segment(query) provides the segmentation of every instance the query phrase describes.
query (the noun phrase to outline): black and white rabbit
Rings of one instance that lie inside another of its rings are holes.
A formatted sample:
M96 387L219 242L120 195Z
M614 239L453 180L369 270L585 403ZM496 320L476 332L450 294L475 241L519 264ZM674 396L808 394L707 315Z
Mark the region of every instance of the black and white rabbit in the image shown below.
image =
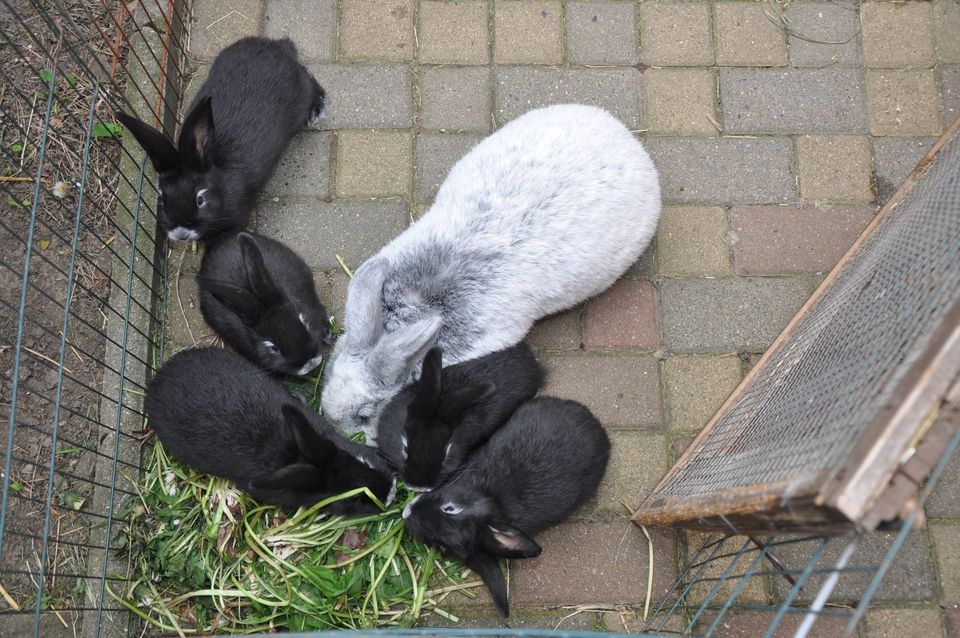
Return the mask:
M269 371L293 375L306 375L321 363L323 344L329 340L330 330L328 315L317 295L312 274L306 263L293 251L282 243L257 234L242 232L220 238L206 247L197 279L201 311L208 324L232 347L261 367Z
M207 238L229 229L245 227L258 193L267 182L293 135L306 124L312 124L322 115L326 93L299 60L295 45L290 40L249 37L240 40L221 51L212 64L207 80L199 89L184 120L176 147L164 134L140 120L121 112L115 114L146 151L158 173L162 200L159 216L160 226L172 242L193 241Z
M460 472L438 489L419 495L406 506L403 513L406 528L429 545L436 546L445 554L461 560L484 580L499 611L506 617L509 613L506 585L497 558L527 558L539 555L541 548L530 536L560 522L595 493L604 474L609 457L610 442L602 426L586 407L576 402L549 397L538 397L521 405L505 425L471 456Z
M232 480L242 490L258 501L288 507L307 507L331 496L365 486L386 505L393 499L396 483L387 464L374 449L345 439L317 414L309 410L277 380L238 354L217 347L181 351L163 365L148 385L145 406L150 425L165 449L175 458L198 471ZM363 494L330 504L325 510L332 514L354 515L379 511L376 505Z
M402 390L385 407L378 423L376 444L387 459L398 471L399 476L413 491L424 491L435 488L463 463L470 452L489 438L497 428L501 427L521 404L535 395L545 383L545 373L527 342L521 342L515 346L469 361L442 368L442 350L434 347L426 354L420 379Z
M479 143L452 168L429 211L362 265L350 282L344 314L346 332L328 357L322 401L323 414L342 431L371 433L387 400L418 376L423 358L433 344L442 347L448 366L515 345L523 339L536 320L579 303L607 289L640 255L655 233L661 205L657 171L642 145L624 125L602 109L581 105L558 105L529 111Z

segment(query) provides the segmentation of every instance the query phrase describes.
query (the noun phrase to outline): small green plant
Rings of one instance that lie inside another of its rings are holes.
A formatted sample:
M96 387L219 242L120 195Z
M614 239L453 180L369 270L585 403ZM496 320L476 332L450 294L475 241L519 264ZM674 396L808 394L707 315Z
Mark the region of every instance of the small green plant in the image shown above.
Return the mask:
M411 627L425 610L457 620L440 608L446 598L458 591L470 597L480 581L464 582L460 563L446 560L405 532L401 516L402 507L415 496L401 488L395 503L377 514L354 518L332 517L319 510L328 503L365 492L364 487L295 512L257 503L222 479L201 475L167 457L161 446L156 444L144 470L139 499L120 514L128 523L115 537L112 548L129 548L134 581L124 581L123 591L107 590L114 599L160 631L174 633L254 633L279 630L302 631L336 628Z
M22 493L25 487L24 483L18 480L13 480L9 486L11 491L18 494Z
M18 200L8 195L4 201L9 205L18 208L22 207L25 208L30 207L32 202L30 198L25 198Z
M65 492L60 494L60 504L65 507L78 511L83 507L86 499L78 494L71 492Z
M15 143L10 146L11 153L18 154L23 151L24 147L21 143Z
M114 137L121 138L122 136L123 129L121 125L111 122L97 122L93 128L93 133L96 138Z
M44 83L48 85L52 82L53 78L53 72L48 69L44 69L39 72L39 77Z

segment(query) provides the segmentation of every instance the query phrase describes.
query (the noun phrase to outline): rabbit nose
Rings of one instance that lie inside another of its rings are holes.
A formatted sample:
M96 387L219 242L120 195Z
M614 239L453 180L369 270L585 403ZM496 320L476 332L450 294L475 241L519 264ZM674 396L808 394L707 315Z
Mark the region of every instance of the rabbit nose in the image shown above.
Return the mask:
M179 226L168 232L168 237L171 241L178 242L184 242L196 240L198 238L198 234L196 231Z

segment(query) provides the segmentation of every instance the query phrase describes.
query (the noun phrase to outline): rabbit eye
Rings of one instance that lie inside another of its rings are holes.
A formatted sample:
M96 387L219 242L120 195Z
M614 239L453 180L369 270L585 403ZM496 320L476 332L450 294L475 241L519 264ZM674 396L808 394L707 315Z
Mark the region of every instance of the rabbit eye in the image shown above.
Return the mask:
M453 503L444 503L441 507L441 511L446 514L451 515L457 515L463 511L462 507Z
M264 341L262 344L267 351L272 354L279 354L280 350L275 344L269 341Z
M205 194L208 189L202 189L197 192L196 197L196 204L198 208L202 208L206 206L207 202L205 198Z

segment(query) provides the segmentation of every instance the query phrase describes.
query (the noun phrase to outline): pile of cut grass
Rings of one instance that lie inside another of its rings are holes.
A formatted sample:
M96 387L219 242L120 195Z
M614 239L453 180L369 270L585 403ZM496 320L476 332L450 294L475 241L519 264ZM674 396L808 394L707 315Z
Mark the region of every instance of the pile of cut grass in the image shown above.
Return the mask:
M128 507L126 528L114 539L114 547L124 547L129 558L129 578L122 591L108 590L115 600L158 630L182 635L200 633L251 633L278 630L300 631L339 628L411 627L426 610L455 621L455 617L439 607L455 591L471 596L480 581L466 581L463 565L445 559L405 532L400 513L414 495L399 485L395 503L385 509L365 487L293 512L255 502L227 481L198 473L168 457L160 444L154 445L141 478L139 500ZM351 519L326 515L319 511L326 503L365 493L383 509L382 513ZM316 402L318 383L307 388L311 404Z

